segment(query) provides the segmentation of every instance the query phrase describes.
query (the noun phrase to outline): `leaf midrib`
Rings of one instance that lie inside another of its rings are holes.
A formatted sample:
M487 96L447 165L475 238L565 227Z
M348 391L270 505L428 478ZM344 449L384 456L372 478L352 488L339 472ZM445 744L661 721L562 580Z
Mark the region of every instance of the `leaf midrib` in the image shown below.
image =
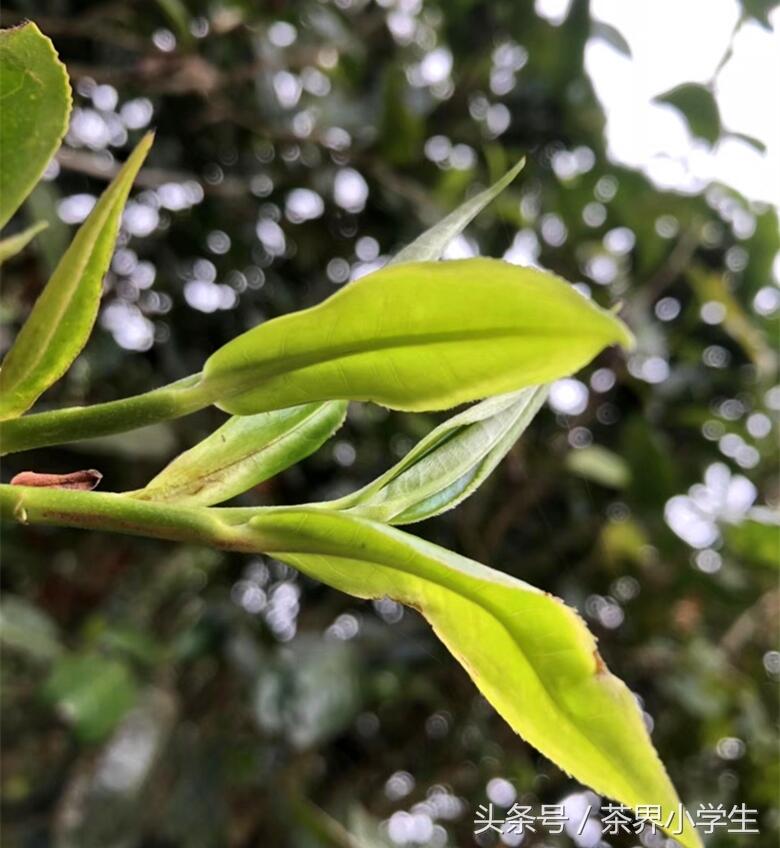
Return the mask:
M220 368L222 372L215 376L210 375L209 360L204 367L204 384L241 383L232 389L231 395L241 394L255 387L247 384L257 381L257 371L261 370L263 380L338 360L394 349L443 345L456 341L500 340L526 336L538 338L561 337L562 329L554 328L549 333L543 329L508 327L494 327L496 328L451 330L416 334L401 334L330 346L324 349L304 351L300 353L283 355L271 359L224 366L220 365L219 359L211 360L213 368ZM608 337L607 333L573 331L567 326L563 335L567 339L595 339ZM246 379L236 379L237 374L248 374ZM230 353L229 343L223 354ZM218 351L214 356L220 357L223 351Z

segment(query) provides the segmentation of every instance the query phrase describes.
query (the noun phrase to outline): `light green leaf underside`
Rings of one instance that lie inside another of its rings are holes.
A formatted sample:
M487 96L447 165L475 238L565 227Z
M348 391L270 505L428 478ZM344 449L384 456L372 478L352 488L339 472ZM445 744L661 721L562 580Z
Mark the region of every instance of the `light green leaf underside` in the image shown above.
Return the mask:
M48 226L47 222L41 221L28 227L17 234L0 240L0 264L22 251L36 235Z
M130 494L140 500L176 502L180 504L207 506L223 502L245 491L305 458L318 449L342 424L346 413L347 402L333 401L322 404L316 403L255 415L232 417L209 437L176 458L142 490Z
M250 521L264 550L313 577L359 598L376 598L388 596L419 610L498 712L526 740L571 775L598 792L634 808L643 804L661 804L665 819L678 809L679 800L649 737L635 698L625 685L605 668L597 654L595 641L576 612L556 598L521 581L392 528L339 513L300 509L285 509L258 516ZM690 824L679 841L690 848L701 844Z
M0 420L16 417L28 409L46 389L62 376L88 340L98 309L102 288L102 281L113 253L123 208L134 179L154 139L150 133L141 141L100 199L64 254L3 362L0 372Z
M453 508L477 489L496 467L527 427L545 400L549 389L545 386L527 388L511 394L489 398L444 422L425 437L398 463L366 487L337 501L324 504L328 508L345 510L365 518L392 524L403 524L424 520Z
M456 210L429 229L395 255L389 265L435 260L439 259L443 251L451 240L459 235L472 220L515 179L525 165L524 157L502 177L487 189L459 206Z
M59 60L50 39L43 35L33 22L17 27L0 31L0 107L3 116L0 126L0 229L4 226L32 190L59 146L66 130L71 107L71 92L65 67Z
M631 346L631 334L618 318L593 304L560 278L545 272L490 259L444 261L390 266L353 282L318 306L266 322L228 343L209 358L204 366L203 389L218 398L217 404L230 413L242 415L319 400L344 399L375 402L391 408L413 411L439 409L545 382L580 369L604 347L616 343Z

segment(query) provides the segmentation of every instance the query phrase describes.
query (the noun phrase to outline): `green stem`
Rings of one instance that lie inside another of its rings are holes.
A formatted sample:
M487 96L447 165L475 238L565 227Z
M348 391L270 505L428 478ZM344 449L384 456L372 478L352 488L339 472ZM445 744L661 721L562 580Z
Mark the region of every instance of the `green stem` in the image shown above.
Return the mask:
M0 423L0 455L41 447L123 432L189 414L207 406L216 399L212 392L204 390L200 374L195 374L174 383L140 395L86 407L75 407L27 415Z
M248 524L248 514L226 514L221 510L212 508L176 506L162 503L141 501L118 494L0 484L0 521L50 525L118 532L173 541L181 541L244 552L263 552L261 535Z

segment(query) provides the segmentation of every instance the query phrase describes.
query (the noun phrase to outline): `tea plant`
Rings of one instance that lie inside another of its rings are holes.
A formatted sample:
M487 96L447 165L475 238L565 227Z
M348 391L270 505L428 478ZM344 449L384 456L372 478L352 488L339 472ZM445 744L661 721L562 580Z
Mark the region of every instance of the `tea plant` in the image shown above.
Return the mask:
M560 600L521 581L394 528L455 508L491 473L545 402L548 382L579 370L608 345L632 346L632 336L623 323L550 273L485 258L438 262L444 248L521 170L523 162L400 252L385 268L350 284L318 306L263 323L220 348L207 359L201 372L154 391L108 403L27 414L43 392L64 374L89 338L128 193L153 141L150 135L141 141L76 234L4 360L0 376L0 444L3 454L130 430L215 405L232 416L207 439L175 459L141 490L119 493L91 492L101 476L89 470L59 477L31 470L0 487L3 520L132 533L272 556L329 585L360 598L389 597L419 610L490 702L520 735L581 782L637 810L650 804L661 810L660 821L677 829L682 808L653 746L633 694L602 662L594 639L577 613ZM406 411L440 410L471 401L480 401L436 428L392 468L361 490L334 501L293 507L239 508L218 506L316 451L342 425L348 401L371 402ZM0 222L7 222L39 179L65 132L70 105L67 76L51 45L33 23L0 33L0 83L3 108ZM39 224L0 243L0 259L11 257L41 230ZM688 847L700 844L691 826L683 820L679 841Z

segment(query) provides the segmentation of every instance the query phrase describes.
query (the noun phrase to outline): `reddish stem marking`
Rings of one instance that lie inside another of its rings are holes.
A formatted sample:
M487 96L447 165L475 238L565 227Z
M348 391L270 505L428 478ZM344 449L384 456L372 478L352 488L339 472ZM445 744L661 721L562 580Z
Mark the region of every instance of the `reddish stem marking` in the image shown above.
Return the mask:
M64 474L52 474L29 471L20 472L11 479L11 485L66 489L88 491L92 490L101 482L102 474L94 469L87 469Z

